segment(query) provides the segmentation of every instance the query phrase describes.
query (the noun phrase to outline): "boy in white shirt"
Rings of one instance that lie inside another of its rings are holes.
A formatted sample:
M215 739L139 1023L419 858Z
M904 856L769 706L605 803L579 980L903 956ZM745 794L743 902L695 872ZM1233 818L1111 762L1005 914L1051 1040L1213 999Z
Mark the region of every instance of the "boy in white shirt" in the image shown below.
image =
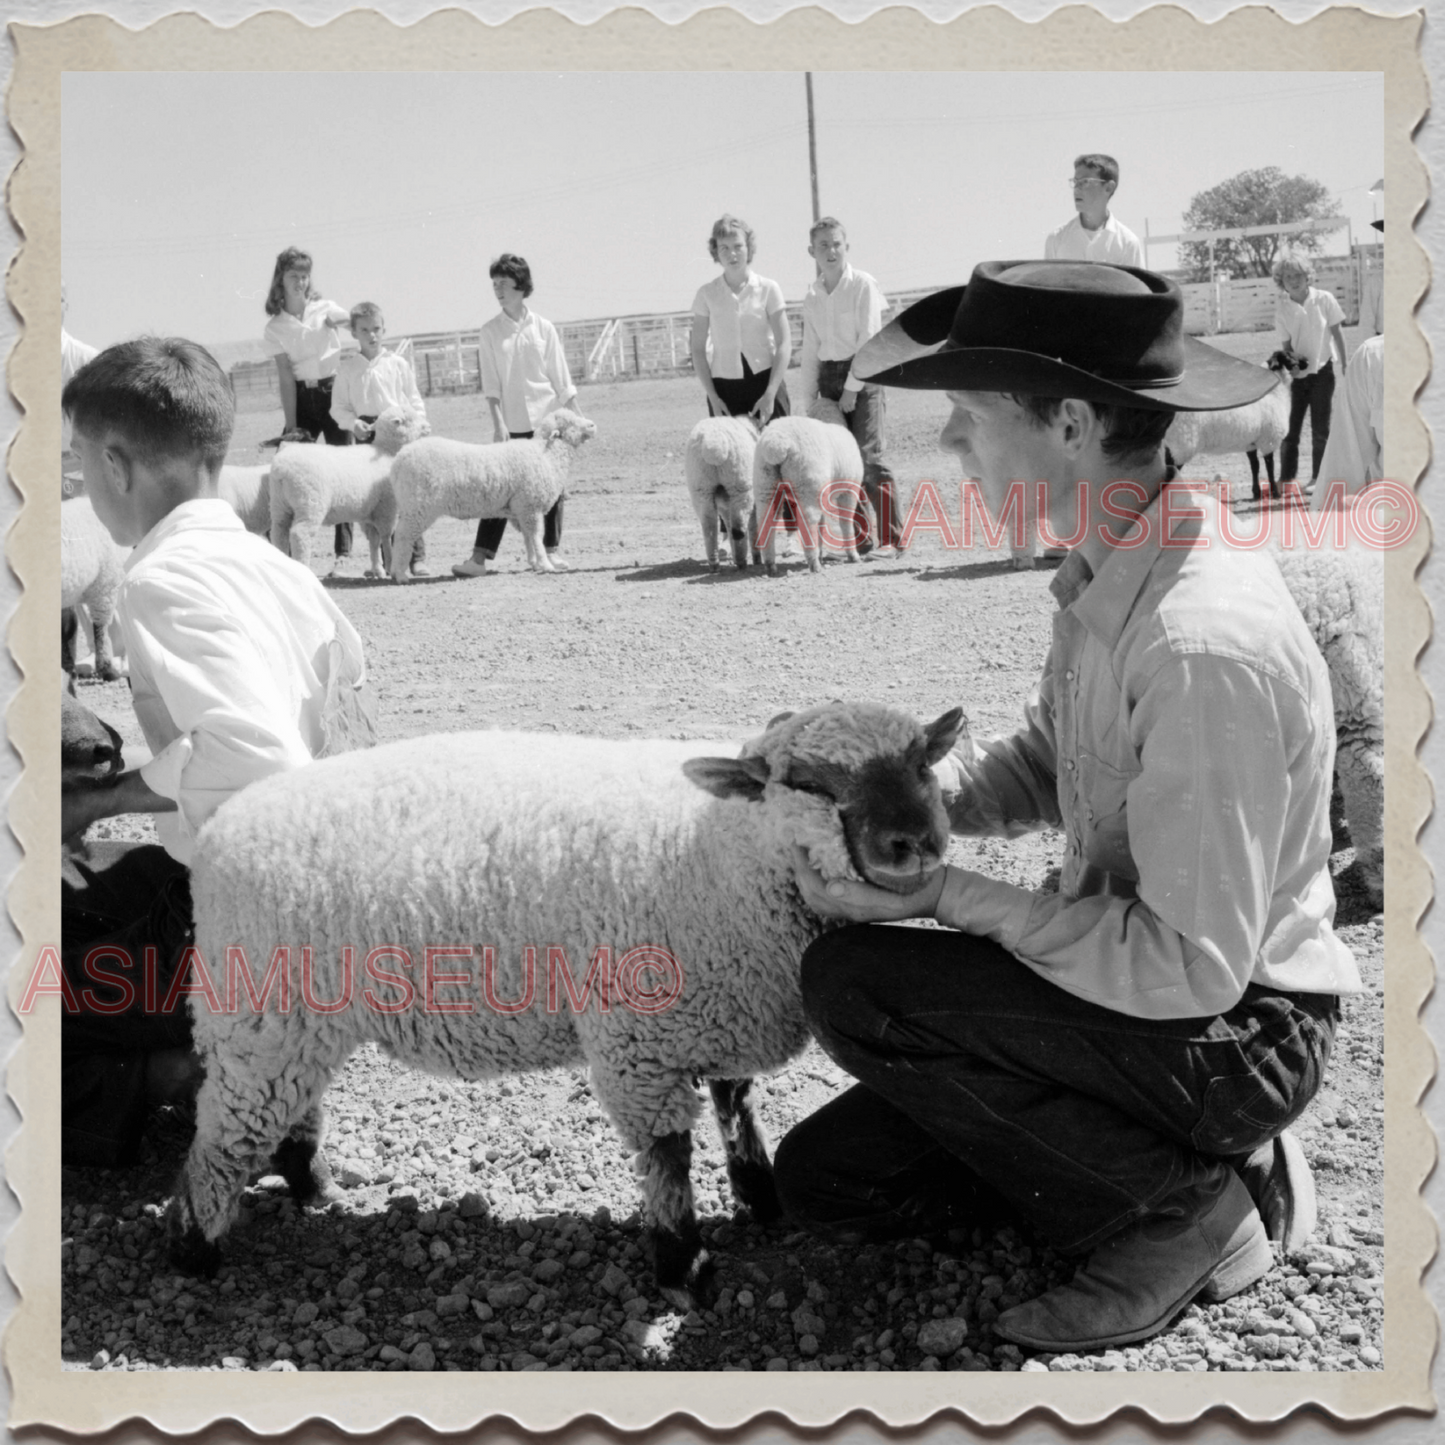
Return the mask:
M368 301L356 304L350 312L350 328L361 349L341 355L331 396L330 413L337 426L350 431L359 443L371 442L377 417L390 407L406 408L424 419L427 413L409 360L399 353L383 350L381 343L386 328L380 306ZM431 576L425 564L425 537L418 538L409 567L413 576Z
M1145 267L1144 251L1138 237L1109 213L1109 202L1117 189L1119 177L1119 163L1111 156L1100 153L1087 153L1075 159L1071 186L1077 216L1046 237L1044 255L1047 260L1082 260Z
M1345 372L1346 356L1342 330L1344 312L1332 293L1313 287L1313 266L1302 256L1287 253L1277 264L1273 275L1281 293L1276 299L1275 323L1282 348L1293 358L1289 426L1282 446L1280 482L1297 479L1300 441L1306 411L1310 416L1312 460L1311 483L1318 477L1329 433L1335 378ZM1338 374L1332 362L1337 355L1339 363Z
M161 843L100 845L101 858L63 867L61 962L80 1007L62 1023L62 1145L67 1162L105 1166L134 1158L149 1102L180 1097L199 1084L179 966L193 937L188 866L200 827L228 798L252 782L372 739L372 725L358 697L365 670L359 636L312 573L245 528L215 490L235 419L228 376L204 348L183 339L148 337L109 348L77 373L62 396L94 510L117 543L132 547L116 607L129 658L133 704L152 755L148 761L98 788L62 796L62 837L76 836L100 819L127 813L154 813Z
M883 543L876 555L898 555L903 523L895 505L892 474L882 459L885 408L883 388L861 382L852 371L852 359L864 343L881 329L887 300L873 277L849 265L847 235L842 223L830 216L816 221L809 232L809 251L820 273L805 295L802 305L803 331L799 403L804 415L817 394L837 402L858 445L864 462L864 488L878 518L880 539L868 539L866 515L860 504L856 512L859 535L866 539L859 547L860 554L872 550L875 540Z

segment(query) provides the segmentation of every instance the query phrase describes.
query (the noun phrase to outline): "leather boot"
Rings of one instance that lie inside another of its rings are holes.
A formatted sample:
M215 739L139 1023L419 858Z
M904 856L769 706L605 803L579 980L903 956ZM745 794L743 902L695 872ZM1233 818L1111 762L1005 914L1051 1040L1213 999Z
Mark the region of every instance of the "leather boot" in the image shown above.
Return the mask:
M1316 1193L1311 1171L1298 1140L1287 1130L1249 1154L1230 1160L1248 1190L1264 1222L1269 1239L1287 1256L1302 1248L1315 1228L1317 1221Z
M1077 1351L1121 1345L1153 1336L1200 1293L1210 1300L1223 1300L1252 1285L1272 1267L1273 1257L1263 1223L1243 1183L1232 1167L1219 1162L1203 1180L1168 1197L1155 1212L1102 1243L1070 1283L1002 1313L993 1326L1002 1338L1043 1351Z

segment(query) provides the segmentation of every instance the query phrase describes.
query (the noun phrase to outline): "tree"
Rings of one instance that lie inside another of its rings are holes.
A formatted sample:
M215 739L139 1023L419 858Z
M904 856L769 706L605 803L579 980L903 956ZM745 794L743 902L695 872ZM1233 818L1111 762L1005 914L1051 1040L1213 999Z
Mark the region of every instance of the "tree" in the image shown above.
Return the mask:
M1279 167L1271 166L1241 173L1193 197L1183 219L1185 231L1227 229L1279 224L1341 215L1338 205L1322 184L1306 176L1286 176ZM1323 248L1322 232L1303 232L1290 235L1265 235L1214 241L1214 264L1216 276L1241 277L1269 275L1282 249L1316 253ZM1208 242L1181 243L1181 262L1190 268L1192 280L1208 280L1210 275L1210 247Z

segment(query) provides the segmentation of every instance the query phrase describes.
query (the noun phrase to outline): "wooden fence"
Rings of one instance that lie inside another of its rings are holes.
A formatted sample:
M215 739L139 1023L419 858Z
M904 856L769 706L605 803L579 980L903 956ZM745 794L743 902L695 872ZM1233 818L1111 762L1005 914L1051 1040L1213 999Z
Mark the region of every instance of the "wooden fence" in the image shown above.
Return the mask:
M690 347L691 314L678 312L557 323L568 365L576 381L608 381L677 376L693 371ZM1183 284L1186 332L1197 335L1268 329L1272 325L1276 287L1270 278ZM479 333L476 328L454 332L418 334L400 340L411 345L418 386L425 397L477 393L481 391ZM1383 265L1381 246L1362 245L1353 256L1324 258L1316 262L1316 285L1336 295L1350 325L1357 320L1363 275ZM252 407L280 404L273 362L239 363L230 370L238 400ZM795 363L802 349L801 302L787 306ZM925 287L893 294L889 316L938 288Z

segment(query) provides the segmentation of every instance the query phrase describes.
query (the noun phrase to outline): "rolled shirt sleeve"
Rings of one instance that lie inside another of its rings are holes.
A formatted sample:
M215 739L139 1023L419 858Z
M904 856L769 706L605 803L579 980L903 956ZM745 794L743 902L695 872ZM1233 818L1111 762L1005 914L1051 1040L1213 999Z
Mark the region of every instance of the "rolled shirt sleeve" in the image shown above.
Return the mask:
M1127 786L1128 844L1138 872L1137 896L1042 894L962 871L948 877L936 916L945 924L992 938L1050 981L1073 994L1132 1015L1158 1018L1206 1016L1226 1011L1243 995L1263 946L1289 955L1317 929L1318 890L1330 885L1309 862L1309 839L1287 837L1287 827L1302 817L1289 803L1330 763L1309 740L1318 736L1305 699L1263 671L1217 655L1189 655L1174 659L1157 673L1133 710L1131 722L1142 768Z

